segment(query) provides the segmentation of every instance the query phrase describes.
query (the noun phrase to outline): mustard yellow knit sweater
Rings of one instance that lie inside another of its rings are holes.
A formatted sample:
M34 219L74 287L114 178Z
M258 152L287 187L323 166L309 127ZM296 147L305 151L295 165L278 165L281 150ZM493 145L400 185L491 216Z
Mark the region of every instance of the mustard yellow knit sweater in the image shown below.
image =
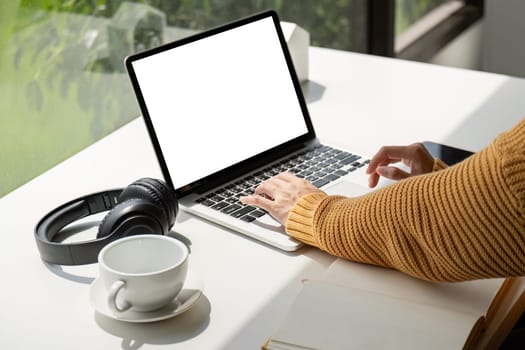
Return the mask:
M525 119L509 131L501 134L485 149L454 166L441 169L440 162L436 162L435 171L428 174L412 177L360 197L350 198L339 196L329 196L322 192L313 193L302 197L291 210L286 223L286 232L299 240L340 257L360 262L394 268L419 278L434 281L458 281L494 277L523 276L525 272Z

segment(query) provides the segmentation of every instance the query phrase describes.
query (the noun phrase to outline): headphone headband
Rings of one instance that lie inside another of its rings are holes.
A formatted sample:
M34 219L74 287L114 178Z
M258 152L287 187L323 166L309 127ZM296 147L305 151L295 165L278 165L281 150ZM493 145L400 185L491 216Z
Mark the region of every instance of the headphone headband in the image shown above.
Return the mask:
M77 220L90 215L106 211L112 209L118 202L118 198L123 189L116 189L96 193L84 196L68 202L53 210L42 218L37 225L35 229L35 236L37 245L42 259L49 263L67 265L77 265L93 263L97 261L99 251L107 244L115 239L113 232L105 237L83 242L64 244L53 241L57 233L65 226Z

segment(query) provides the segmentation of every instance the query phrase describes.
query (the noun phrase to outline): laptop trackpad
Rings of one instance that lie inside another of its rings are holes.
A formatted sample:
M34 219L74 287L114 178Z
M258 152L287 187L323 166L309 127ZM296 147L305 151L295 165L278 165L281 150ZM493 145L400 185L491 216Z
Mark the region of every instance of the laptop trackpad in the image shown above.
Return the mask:
M349 197L354 197L362 195L371 192L371 189L365 186L360 185L355 183L343 180L322 190L328 194L333 195L341 195Z

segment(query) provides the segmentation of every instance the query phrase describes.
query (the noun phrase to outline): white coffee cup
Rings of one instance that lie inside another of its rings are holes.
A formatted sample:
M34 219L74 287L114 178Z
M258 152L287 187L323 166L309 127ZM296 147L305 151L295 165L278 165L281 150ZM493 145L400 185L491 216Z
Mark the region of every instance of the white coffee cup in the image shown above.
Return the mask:
M186 278L188 267L188 249L185 244L169 236L148 234L131 236L114 241L103 248L98 255L100 276L108 294L108 307L117 315L131 308L134 311L145 312L157 310L170 303L181 291Z

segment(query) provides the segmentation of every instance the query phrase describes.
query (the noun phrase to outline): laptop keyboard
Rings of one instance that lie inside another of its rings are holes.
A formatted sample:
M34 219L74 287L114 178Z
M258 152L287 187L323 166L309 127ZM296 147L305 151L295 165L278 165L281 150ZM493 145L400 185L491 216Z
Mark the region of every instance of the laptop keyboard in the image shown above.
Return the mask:
M253 221L265 215L266 211L255 207L243 204L239 201L239 197L253 194L257 186L262 182L282 172L289 172L306 179L319 188L369 163L369 160L354 154L323 145L319 145L313 149L296 154L233 183L224 186L197 199L196 202L231 216L247 222Z

